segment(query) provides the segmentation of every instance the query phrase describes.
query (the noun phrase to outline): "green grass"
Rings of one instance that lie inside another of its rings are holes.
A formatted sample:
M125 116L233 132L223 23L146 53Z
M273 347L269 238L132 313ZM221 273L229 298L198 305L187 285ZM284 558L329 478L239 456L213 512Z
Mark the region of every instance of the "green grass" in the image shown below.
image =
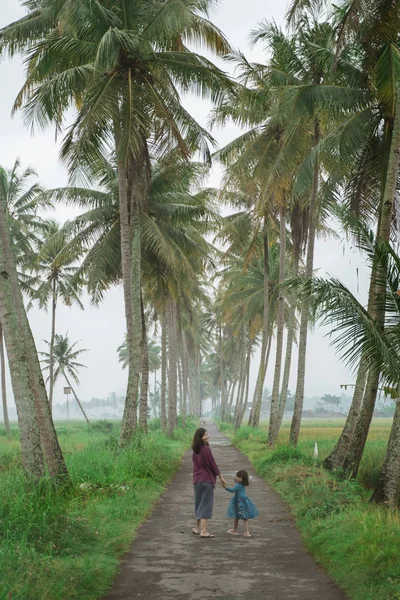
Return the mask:
M10 440L0 433L0 600L92 600L103 595L113 578L120 558L134 538L137 527L146 517L161 494L167 482L180 466L182 454L188 446L194 428L191 424L185 430L179 429L172 441L155 429L146 436L138 436L130 447L122 451L118 449L118 432L115 424L101 422L88 426L82 423L56 424L61 444L74 486L66 492L55 488L50 481L45 480L35 487L27 483L21 470L18 434L14 427Z
M400 600L400 522L399 513L369 503L369 499L383 458L390 429L390 420L380 419L373 422L358 480L354 482L337 478L321 467L321 461L334 446L343 425L343 421L308 420L303 423L298 449L287 446L289 424L285 422L277 447L271 450L266 447L267 425L262 423L260 428L242 427L235 437L232 425L223 424L219 426L250 459L258 473L289 503L306 546L332 577L345 591L351 600ZM313 454L315 441L319 448L319 461L315 464Z

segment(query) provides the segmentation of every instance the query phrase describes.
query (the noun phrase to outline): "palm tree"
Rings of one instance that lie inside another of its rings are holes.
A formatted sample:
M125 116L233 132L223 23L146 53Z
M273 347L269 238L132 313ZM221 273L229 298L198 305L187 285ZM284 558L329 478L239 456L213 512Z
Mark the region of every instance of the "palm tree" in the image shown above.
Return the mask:
M239 389L236 404L235 418L236 426L240 423L247 408L247 395L246 391L253 343L263 326L265 290L263 244L262 233L255 237L251 227L251 215L244 213L238 213L226 218L224 226L221 230L220 239L230 242L223 260L224 270L219 274L220 278L219 290L216 300L216 308L221 314L225 324L233 334L238 338L243 356L240 360L245 366L242 370ZM280 291L279 285L279 262L280 250L279 245L275 240L268 249L268 280L269 288L268 292L269 306L268 339L265 361L265 370L267 366L271 345L272 333L277 317ZM288 311L287 302L283 301L284 322L286 322ZM249 246L245 249L245 258L241 256L244 242ZM253 400L252 412L256 406ZM236 355L241 355L239 350Z
M159 370L161 364L160 357L161 349L155 340L150 340L148 344L149 368L150 372L155 372ZM129 357L127 341L125 337L125 341L119 346L117 350L119 361L122 365L122 368L125 369L128 367Z
M150 143L155 153L164 153L167 148L176 145L185 157L199 148L207 153L207 143L211 138L182 108L176 86L201 93L217 100L221 86L229 83L225 75L206 59L188 50L185 44L186 38L205 45L221 55L230 50L223 34L205 18L208 2L166 2L142 0L128 6L120 0L104 11L99 3L94 13L91 1L70 5L67 12L63 3L41 0L39 18L35 7L28 17L0 32L0 41L12 51L16 48L29 53L29 75L16 104L17 108L24 105L26 114L41 124L51 121L60 129L67 107L78 100L78 115L64 143L63 156L68 159L72 173L97 159L100 154L109 158L110 150L116 154L120 211L122 271L130 357L127 398L121 434L121 445L129 441L136 426L136 400L140 374L141 316L140 284L141 278L140 211L147 207L150 180ZM36 27L28 27L31 20ZM75 49L71 54L71 42Z
M147 397L148 385L144 385L143 381L148 381L148 372L155 372L154 393L156 393L156 372L160 369L161 363L160 357L161 349L159 345L153 340L150 340L147 344L147 335L146 337L146 342L143 340L142 353L141 376L141 399L140 404L142 407L142 425L145 431L147 428L147 422L143 418L145 410L147 414ZM127 339L125 338L124 343L117 349L119 360L122 364L123 369L127 368L129 364L129 355ZM146 332L146 329L144 329L144 336Z
M67 384L71 389L74 397L87 423L90 423L87 416L72 384L71 379L79 386L79 376L78 378L79 369L86 368L86 366L76 361L87 349L76 349L77 342L71 344L67 334L64 336L56 333L53 348L51 346L51 342L45 341L49 348L49 352L40 352L45 358L41 361L46 365L45 370L50 370L53 364L55 368L54 373L54 385L60 377L64 378Z
M149 364L149 368L150 372L156 373L160 369L161 363L161 347L154 339L149 341L148 348ZM154 385L156 386L156 376Z
M347 184L352 205L360 216L360 202L366 202L367 209L377 222L377 239L389 241L390 231L397 180L395 174L398 168L399 136L396 135L399 103L398 90L400 67L398 38L400 29L400 17L396 5L390 0L383 2L347 2L333 14L337 33L337 48L329 64L337 64L346 53L346 49L350 47L352 59L349 63L353 85L357 85L364 95L363 103L355 102L360 108L342 123L335 134L339 140L343 160L352 166L352 174L348 173ZM375 404L380 373L373 371L366 372L365 361L361 359L351 408L344 431L328 461L332 469L345 464L355 472L360 461L367 436ZM378 297L385 291L374 284L375 276L372 272L369 294L369 309L383 328L384 315L379 309ZM293 19L316 6L324 3L295 0L289 15ZM364 395L365 399L361 410L361 402Z
M0 293L0 321L3 327L15 400L18 411L23 467L29 475L39 478L44 474L44 457L51 477L68 482L68 473L57 438L46 392L35 343L26 313L17 268L18 257L11 246L7 199L7 195L4 193L0 195L0 257L3 275ZM3 193L7 188L7 174L0 169Z
M182 162L178 153L174 152L152 166L152 178L147 210L141 213L141 268L143 273L141 287L145 304L154 309L159 316L166 312L168 303L172 295L188 298L194 297L198 276L205 268L208 256L214 250L202 237L218 219L211 200L216 193L211 189L204 189L194 192L206 171L203 164ZM97 178L98 185L97 189L82 187L69 187L47 191L47 197L53 201L73 203L85 211L64 226L65 236L69 241L62 252L73 254L84 248L85 252L79 271L79 277L84 278L93 302L99 302L110 287L119 283L122 278L121 254L120 219L118 195L118 175L114 165L102 160L92 167ZM128 345L124 344L120 347L127 367L130 363ZM147 412L147 400L142 396L142 420ZM161 413L165 403L161 401Z
M318 87L322 81L329 83L329 74L316 49L323 51L333 45L333 28L327 25L304 20L296 33L288 39L274 24L262 23L252 35L254 42L265 42L272 55L268 65L251 64L241 55L232 58L239 68L241 85L237 93L239 101L227 97L215 114L217 122L225 122L228 117L241 125L248 125L250 129L220 152L219 156L228 165L227 184L248 181L250 173L250 191L257 198L255 208L258 216L271 218L283 211L289 213L289 205L308 194L307 258L306 263L307 272L311 275L313 268L315 236L319 226L320 206L319 184L322 165L314 152L311 166L308 158L324 133L325 125L324 114L321 108L317 113L307 99L308 89ZM305 366L309 311L305 305L300 327L297 401L291 431L291 443L297 443L304 394ZM265 371L265 356L267 344L268 301L267 293L264 302L264 339L257 386L253 404L252 419L253 425L258 422ZM273 410L278 419L277 400L278 378L281 360L278 356ZM311 175L306 182L303 172L306 164ZM277 353L281 355L281 343Z
M82 279L77 276L79 271L78 261L82 253L81 248L74 246L72 250L68 248L69 238L67 233L54 221L47 221L46 226L46 235L40 243L38 255L33 267L37 274L37 283L31 299L38 302L40 308L46 308L51 304L51 325L49 379L49 402L52 409L55 378L54 377L54 348L56 332L56 314L57 306L60 301L66 306L70 306L75 303L83 310L83 305L80 299L82 291Z
M272 447L276 442L281 427L287 401L293 344L294 344L297 325L296 313L297 307L298 309L296 291L292 290L288 297L289 305L287 323L286 351L285 356L282 382L280 390L278 410L274 417L271 413L270 426L267 444ZM309 222L307 208L300 199L296 199L291 203L290 210L291 235L292 247L292 260L290 261L286 271L293 274L293 277L297 277L299 272L301 255L303 254L306 242Z
M333 325L334 338L332 343L337 347L343 359L354 369L362 354L367 369L379 371L383 387L388 386L397 402L395 415L383 465L372 499L376 501L396 506L400 498L400 435L398 389L400 378L400 348L399 344L400 308L399 288L400 284L400 260L396 251L387 242L376 242L374 234L359 226L361 248L367 255L371 271L375 269L377 259L381 266L378 277L385 276L385 293L379 297L379 309L384 311L386 315L384 329L376 321L373 314L366 310L348 289L336 280L315 279L305 283L304 293L312 296L312 303L321 321L327 325ZM376 279L376 283L382 285L382 281Z
M0 319L5 337L15 403L17 410L21 444L22 464L26 474L39 480L44 474L44 460L41 442L39 425L27 362L25 358L25 341L19 325L19 317L16 306L14 292L15 288L10 280L11 268L14 267L14 273L15 281L18 282L15 262L7 265L7 257L13 259L4 202L0 198L0 265L2 273L7 275L1 278L0 287Z
M35 170L29 168L22 171L19 159L17 159L11 169L0 170L0 195L7 209L7 216L10 233L13 243L13 249L19 272L19 280L25 291L31 294L30 277L25 272L33 260L36 245L45 225L38 213L41 209L49 207L50 203L42 197L42 189L39 183L31 179L36 176ZM4 420L6 432L10 432L7 405L4 347L3 331L0 323L0 351L1 373L1 384Z

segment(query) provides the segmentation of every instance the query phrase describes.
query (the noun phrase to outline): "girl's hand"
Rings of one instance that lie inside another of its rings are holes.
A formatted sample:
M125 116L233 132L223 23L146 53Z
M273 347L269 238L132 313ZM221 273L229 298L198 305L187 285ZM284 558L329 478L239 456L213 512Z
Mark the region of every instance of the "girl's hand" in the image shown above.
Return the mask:
M222 486L225 488L227 485L227 484L223 476L222 475L218 476L220 477L220 481Z

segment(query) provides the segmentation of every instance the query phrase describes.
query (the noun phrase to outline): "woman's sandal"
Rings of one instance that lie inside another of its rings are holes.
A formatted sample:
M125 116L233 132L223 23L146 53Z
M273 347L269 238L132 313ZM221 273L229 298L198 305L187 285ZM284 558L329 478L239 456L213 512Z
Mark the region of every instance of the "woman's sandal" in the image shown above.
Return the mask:
M197 528L192 528L192 533L195 535L200 535L200 532L195 529Z
M239 535L238 532L232 529L231 529L227 531L228 534L235 535Z
M247 534L247 533L242 534L245 536L243 537L252 537L250 533Z
M206 539L210 538L214 538L215 536L212 534L210 533L206 535L201 535L200 533L200 537L202 538L206 538Z

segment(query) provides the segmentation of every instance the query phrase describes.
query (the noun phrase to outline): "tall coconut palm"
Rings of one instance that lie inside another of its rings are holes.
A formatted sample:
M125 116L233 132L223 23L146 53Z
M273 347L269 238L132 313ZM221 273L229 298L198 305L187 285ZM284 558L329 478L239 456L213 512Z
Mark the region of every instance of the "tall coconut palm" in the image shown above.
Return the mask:
M382 2L353 2L345 1L333 16L338 34L334 60L330 59L331 64L337 64L348 46L353 47L351 68L353 72L353 79L363 92L365 99L362 107L341 125L341 153L347 162L353 165L350 181L354 190L352 206L356 208L365 196L376 201L369 212L377 219L377 237L385 241L389 240L396 184L394 175L399 139L394 136L398 103L398 85L400 70L400 52L398 42L400 27L400 18L397 3L390 0ZM366 377L365 361L361 360L351 409L342 435L327 463L332 468L346 464L355 473L362 455L375 404L379 378L377 371L369 372L365 392L365 400L361 411L361 402ZM383 327L384 317L376 298L385 291L376 286L372 275L369 293L369 308ZM317 2L306 2L296 0L289 15L293 19L316 6ZM373 184L372 193L369 184Z
M197 189L206 169L203 164L182 162L176 150L152 166L152 176L148 208L141 212L141 268L143 272L141 288L146 305L150 305L159 316L165 313L172 289L178 297L182 292L186 298L194 293L198 276L204 269L208 254L213 251L203 236L217 219L216 211L211 202L215 193L212 189ZM110 287L119 283L122 279L120 221L118 194L118 178L115 166L100 159L96 165L92 165L93 175L99 188L71 187L50 190L47 194L53 201L72 203L84 211L63 227L69 240L64 251L74 253L82 247L86 250L79 270L95 303L99 302ZM130 364L128 355L126 365ZM142 397L143 408L146 403ZM142 416L148 412L143 409Z
M241 407L236 412L236 424L240 423L242 419L248 403L243 404L247 384L253 341L260 332L262 325L264 312L265 282L261 269L263 249L261 234L258 238L258 244L255 244L250 235L250 244L244 259L233 255L234 243L227 251L226 263L222 272L219 308L235 334L239 336L243 335L243 330L248 331L245 336L246 341L241 337L246 356L242 359L246 366L242 373L242 381L237 403ZM268 250L269 291L268 289L269 307L268 337L270 341L277 316L277 308L279 293L279 246L275 241ZM228 226L232 237L232 224L236 220L244 225L243 215L235 215L228 218L227 226ZM269 358L270 343L268 343L265 360L265 369ZM287 314L286 301L284 307L284 317L286 322ZM252 411L255 406L253 400ZM233 239L237 236L233 233Z
M242 56L233 57L240 71L242 87L238 91L239 102L232 103L227 98L215 115L218 123L232 117L239 124L250 126L249 130L218 154L229 166L226 179L229 186L230 181L245 181L249 174L253 184L258 186L259 192L256 207L258 214L274 215L285 203L282 198L288 199L288 191L292 189L294 197L308 193L308 231L307 270L311 274L313 269L314 247L320 212L319 190L321 167L319 157L312 162L311 176L306 185L300 186L296 181L302 163L309 164L308 158L313 149L318 146L323 129L322 109L317 113L307 100L307 91L328 79L327 72L318 56L317 48L323 49L333 45L333 27L305 20L295 35L288 39L274 24L262 23L253 34L254 42L265 42L272 55L270 62L266 65L248 63ZM295 444L297 440L304 393L305 364L308 324L308 311L306 306L303 312L303 321L300 328L297 401L290 440ZM258 384L256 390L252 420L256 424L260 408L265 370L263 356L267 347L264 341ZM266 311L268 301L267 296L263 304ZM268 320L265 313L264 332Z
M25 291L31 294L31 278L27 271L34 260L34 256L39 237L43 232L45 225L43 220L39 215L39 211L50 206L49 201L42 196L42 189L39 183L33 180L36 176L35 171L30 168L22 170L18 158L11 169L5 169L0 171L0 195L6 207L9 230L13 243L13 250L19 273L20 283ZM9 432L9 425L7 404L3 332L1 328L0 337L1 384L4 420L6 431Z
M148 344L149 368L150 372L155 372L159 370L161 363L160 359L161 349L157 342L155 340L151 339ZM122 364L122 368L125 369L128 367L129 358L128 345L126 339L120 346L119 346L117 350L119 362Z
M305 294L312 294L312 301L322 322L333 327L334 338L332 343L336 345L343 359L354 368L362 355L367 370L379 371L383 385L389 386L391 395L397 400L394 420L381 472L372 499L376 501L396 506L400 498L400 445L398 395L398 384L400 380L399 343L400 305L398 290L400 285L400 260L396 251L388 243L376 241L372 233L359 227L361 248L367 255L371 271L375 271L376 283L382 285L380 277L385 276L385 293L378 298L379 308L385 312L386 317L383 329L376 321L373 314L366 310L348 289L336 280L329 281L318 279L305 284ZM377 259L383 268L376 270Z
M5 246L8 240L9 257L12 253L7 227L6 210L0 199L0 264L2 271L6 276L1 278L0 287L0 318L5 337L15 403L17 408L21 444L22 464L25 471L29 476L39 480L44 474L44 461L39 426L31 384L28 365L25 359L25 343L20 326L13 290L10 279L11 268L7 263L7 250ZM17 271L14 263L15 275L15 281L17 281Z
M21 433L21 444L24 469L30 474L38 478L43 475L43 454L51 476L60 480L68 482L68 473L57 438L43 379L35 343L26 313L17 267L17 256L11 245L11 239L8 213L7 196L3 193L0 197L0 240L2 267L3 272L0 305L0 320L4 331L15 400L18 408L18 415ZM7 174L0 170L3 191L7 180Z
M56 331L56 316L57 306L61 301L66 307L76 304L83 310L83 305L80 299L82 291L82 279L78 277L79 269L78 261L82 253L82 249L75 245L73 249L68 248L69 238L65 231L54 221L47 221L46 226L46 236L40 241L38 255L33 267L37 274L37 285L32 295L32 300L38 302L39 307L47 309L50 303L51 309L51 325L49 379L49 402L52 409L54 386L54 363L53 354Z
M176 144L184 156L199 148L207 152L206 146L211 137L182 108L176 86L217 99L222 85L228 85L228 79L210 61L186 49L185 40L203 43L212 51L222 54L230 50L223 34L207 20L208 2L142 1L127 6L122 0L107 8L98 3L94 12L91 0L78 4L68 2L68 11L63 3L41 0L28 17L0 32L0 41L12 51L16 49L29 52L29 75L15 106L25 105L25 113L41 124L51 121L61 126L67 107L78 100L78 116L65 140L63 154L69 161L73 172L111 150L116 153L120 210L122 271L129 346L131 355L127 397L120 444L128 443L136 425L136 400L139 382L141 337L139 324L141 319L140 286L140 212L147 206L150 177L149 144L156 153Z
M87 423L90 422L77 395L74 387L72 386L71 379L79 386L79 379L78 374L80 369L87 367L76 360L87 350L85 349L76 349L77 342L71 344L67 334L64 336L56 333L53 347L50 341L45 341L49 348L49 352L41 352L41 355L44 357L42 361L45 365L45 370L50 370L54 364L54 384L59 378L63 378L72 391L74 397Z

